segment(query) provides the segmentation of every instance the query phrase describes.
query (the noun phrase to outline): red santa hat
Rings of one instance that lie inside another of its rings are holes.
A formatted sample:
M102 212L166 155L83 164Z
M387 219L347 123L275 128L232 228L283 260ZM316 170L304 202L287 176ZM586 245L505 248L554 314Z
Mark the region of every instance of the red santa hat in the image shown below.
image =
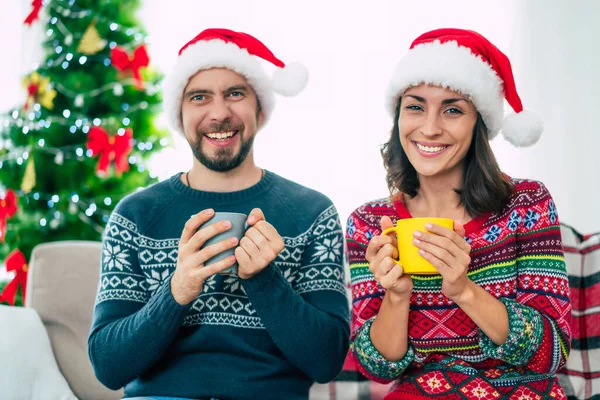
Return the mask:
M275 56L262 42L250 35L225 29L206 29L199 34L180 49L177 62L173 70L165 80L163 92L164 98L164 105L168 120L173 129L182 134L183 130L180 117L183 92L190 78L201 70L213 68L226 68L236 72L245 77L250 85L254 90L260 102L265 122L271 116L275 103L274 92L286 96L294 96L302 91L306 87L308 80L308 70L302 64L296 63L285 64ZM260 62L259 57L273 64L277 68L272 77L268 77Z
M473 31L458 29L437 29L421 35L411 44L409 52L399 61L395 69L386 94L386 107L393 116L399 98L407 89L424 83L439 86L460 92L471 100L481 115L489 131L490 139L496 136L501 130L504 137L515 146L522 147L531 146L538 141L543 130L543 125L539 116L532 112L524 110L521 100L517 92L510 62L506 55L479 33ZM504 118L504 98L515 112Z

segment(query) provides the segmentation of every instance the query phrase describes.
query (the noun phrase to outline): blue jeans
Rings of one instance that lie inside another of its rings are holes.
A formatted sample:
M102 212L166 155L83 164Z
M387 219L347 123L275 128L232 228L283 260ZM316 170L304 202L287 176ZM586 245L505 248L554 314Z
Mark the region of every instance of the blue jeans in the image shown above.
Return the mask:
M121 400L195 400L193 399L185 398L173 397L155 396L151 396L153 397L132 397L124 398ZM212 398L206 398L202 400L218 400L220 399Z

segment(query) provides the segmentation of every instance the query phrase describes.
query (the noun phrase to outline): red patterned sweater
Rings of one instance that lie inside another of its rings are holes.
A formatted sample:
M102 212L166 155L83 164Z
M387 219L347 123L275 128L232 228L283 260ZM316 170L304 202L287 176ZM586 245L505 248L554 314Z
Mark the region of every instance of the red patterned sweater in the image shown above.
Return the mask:
M532 399L566 398L554 373L565 364L570 348L570 322L571 307L558 218L555 206L547 189L539 182L513 179L516 191L503 211L482 216L467 223L465 238L471 246L471 264L467 272L470 278L504 303L508 311L510 332L505 344L497 347L459 307L441 293L441 276L414 275L408 326L409 348L404 358L396 362L387 361L370 342L370 327L380 308L384 292L369 271L365 251L371 238L380 234L379 219L386 214L394 220L411 217L403 203L384 200L370 202L360 207L350 216L347 227L347 237L353 295L352 352L362 373L372 380L383 382L397 381L385 399Z

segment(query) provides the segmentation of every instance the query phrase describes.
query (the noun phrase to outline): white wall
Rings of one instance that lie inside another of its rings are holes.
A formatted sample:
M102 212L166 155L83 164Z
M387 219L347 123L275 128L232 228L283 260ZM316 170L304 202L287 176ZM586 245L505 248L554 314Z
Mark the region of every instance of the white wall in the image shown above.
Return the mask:
M15 107L19 102L24 101L25 97L21 89L21 75L27 70L32 61L32 55L39 54L39 45L36 45L28 55L25 49L29 50L27 46L33 44L30 42L38 36L38 30L33 31L25 28L22 23L26 15L26 2L22 1L0 0L0 45L0 113L4 113L5 110Z
M503 169L514 176L545 180L556 199L562 219L584 231L600 231L600 215L587 215L598 190L597 185L587 183L579 170L590 171L599 164L593 150L598 140L592 126L592 113L599 104L598 82L583 78L597 70L598 53L588 61L593 38L600 37L600 28L592 23L592 14L580 8L592 8L598 21L598 6L593 0L564 3L560 1L499 1L380 1L367 3L348 0L291 2L275 0L234 0L224 1L176 0L166 11L163 0L146 0L140 14L151 36L150 53L155 67L167 73L175 62L178 49L193 36L208 27L223 27L247 32L259 38L284 62L300 61L309 67L311 77L308 88L297 98L280 98L271 122L260 133L256 143L257 162L262 166L327 194L336 204L344 221L354 208L366 201L387 194L378 146L387 139L391 120L383 108L383 93L394 64L416 36L427 30L442 27L457 27L477 30L508 54L513 61L518 89L526 107L542 112L548 127L540 145L532 149L516 150L500 138L491 143ZM0 0L0 52L2 59L0 63L0 109L6 109L22 101L20 77L32 63L23 51L33 47L36 40L21 23L29 8L30 1ZM183 140L178 138L176 148L165 151L154 161L154 170L162 179L190 167L192 155ZM568 72L575 74L577 86L562 81ZM568 98L547 93L555 87ZM559 46L564 57L549 51ZM545 61L550 55L557 64L551 65ZM524 28L535 23L540 26L534 30ZM574 36L579 39L578 45L570 46ZM514 19L517 28L513 30L513 8L517 15ZM594 30L595 34L581 32L585 28ZM567 154L566 160L558 154Z
M515 16L512 43L513 62L518 88L526 106L541 113L545 123L545 132L539 144L534 148L519 152L525 162L520 163L519 168L523 175L544 181L555 198L561 221L570 224L583 233L600 232L600 212L595 207L600 196L600 181L597 176L600 169L600 131L597 118L600 106L600 82L598 75L600 68L600 2L593 0L564 1L560 0L516 0L514 4Z

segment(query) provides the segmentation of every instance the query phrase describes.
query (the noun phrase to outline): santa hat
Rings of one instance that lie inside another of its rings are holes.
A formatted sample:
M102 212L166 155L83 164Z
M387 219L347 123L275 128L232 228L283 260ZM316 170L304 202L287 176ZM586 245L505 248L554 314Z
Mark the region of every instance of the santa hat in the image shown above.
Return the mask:
M530 146L538 141L543 130L543 125L539 116L532 112L524 110L516 88L509 59L498 48L477 32L459 29L438 29L426 33L418 37L412 44L409 51L397 64L386 94L386 107L393 116L399 98L407 89L424 83L439 86L460 92L471 100L481 115L489 131L490 140L502 131L504 137L515 146L522 147ZM504 98L515 112L504 119Z
M285 64L275 56L262 42L250 35L225 29L206 29L182 47L179 51L179 57L173 70L165 80L163 92L165 112L172 128L183 135L183 129L180 116L183 92L190 78L201 70L213 68L226 68L236 72L245 77L259 99L265 122L270 116L275 106L275 97L273 92L286 96L294 96L302 91L306 87L308 80L308 70L302 65L298 63ZM261 58L275 65L277 69L271 79L267 75L257 58Z

